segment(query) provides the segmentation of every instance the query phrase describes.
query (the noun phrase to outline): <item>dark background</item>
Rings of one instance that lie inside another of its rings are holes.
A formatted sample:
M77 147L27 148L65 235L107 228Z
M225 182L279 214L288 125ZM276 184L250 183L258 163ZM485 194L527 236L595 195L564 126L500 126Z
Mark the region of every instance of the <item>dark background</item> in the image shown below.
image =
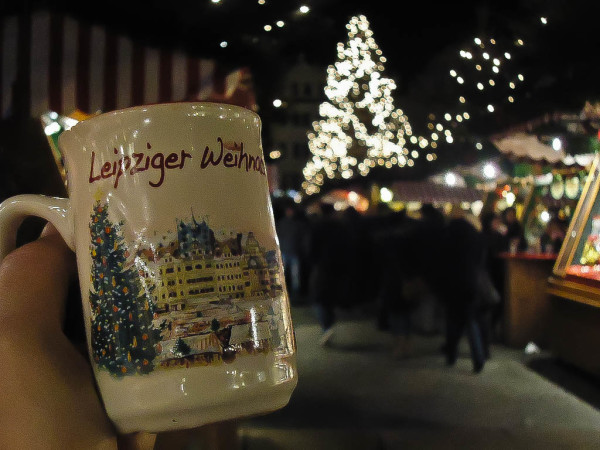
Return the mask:
M518 36L527 42L520 60L512 62L527 74L527 101L499 113L479 131L489 132L542 113L550 109L581 109L582 102L598 94L597 52L600 42L597 25L600 9L597 2L578 0L531 0L438 2L422 1L411 2L320 0L293 1L269 0L262 6L255 0L223 0L217 5L208 0L150 1L57 2L29 0L4 4L2 14L13 13L23 9L43 8L67 13L94 24L100 24L148 44L182 49L202 57L213 58L232 67L246 65L252 69L259 104L264 114L278 94L278 81L283 70L300 54L304 54L308 61L325 67L336 60L336 43L347 39L345 25L352 15L364 14L371 24L375 39L387 58L386 73L398 83L396 98L406 97L409 102L434 102L442 108L453 105L456 99L440 81L448 82L449 62L460 61L458 51L479 35L511 40ZM307 4L312 10L306 15L298 14L298 7ZM286 24L282 29L275 26L276 20L284 20ZM540 16L548 17L548 26L541 26ZM264 24L274 25L271 32L263 31ZM220 48L219 42L228 41L227 48Z
M599 3L581 0L531 0L439 2L417 1L412 2L321 0L288 1L268 0L262 6L255 0L222 0L217 4L204 0L71 2L27 0L1 3L0 14L6 15L43 9L65 13L91 24L100 25L147 45L183 50L192 55L213 59L226 68L249 67L252 72L259 110L268 133L268 125L282 119L284 112L271 106L274 98L284 98L280 81L286 70L302 55L311 63L322 66L324 75L327 66L336 61L336 44L347 40L346 24L353 15L364 14L368 19L376 41L387 60L384 75L396 80L395 105L404 109L416 134L427 135L428 115L434 114L437 122L446 112L454 116L467 110L472 118L460 124L452 120L454 144L439 146L437 163L419 163L412 170L400 169L379 174L388 178L420 178L457 164L474 162L497 151L489 142L489 136L550 113L560 112L579 113L586 102L599 99L598 54L600 39L598 31ZM513 58L502 63L502 88L476 90L474 63L458 56L460 49L482 51L474 45L473 37L482 37L490 50L489 39L494 38L498 55L509 50ZM19 178L18 185L3 186L4 197L25 192L62 194L58 178L49 176L49 180ZM13 164L39 165L40 171L50 163L12 153ZM507 81L520 73L526 77L516 90L509 90ZM448 73L453 68L464 76L466 83L460 86ZM307 15L298 14L298 8L304 4L312 9ZM484 143L484 150L479 152L474 149L477 142ZM516 38L524 39L524 47L515 47ZM457 101L461 95L467 98L466 108ZM48 147L45 142L32 142L32 146ZM282 29L274 25L277 20L286 21ZM487 104L494 104L494 114L487 112ZM10 131L20 124L4 123ZM507 95L515 95L516 102L508 103ZM265 23L274 26L271 32L264 31ZM541 16L548 18L548 26L540 23ZM229 43L225 49L218 45L224 40Z

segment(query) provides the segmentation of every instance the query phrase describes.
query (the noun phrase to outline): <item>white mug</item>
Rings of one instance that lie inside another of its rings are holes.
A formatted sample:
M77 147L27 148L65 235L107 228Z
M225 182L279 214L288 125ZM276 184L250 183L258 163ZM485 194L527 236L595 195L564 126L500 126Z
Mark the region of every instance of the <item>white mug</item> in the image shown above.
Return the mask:
M0 204L0 259L14 248L17 228L26 215L40 216L52 222L76 254L90 359L106 412L120 432L146 431L154 432L186 428L274 411L287 404L296 384L295 341L262 152L260 117L241 107L211 103L172 103L135 107L99 115L82 122L60 135L59 144L66 163L68 199L21 194Z

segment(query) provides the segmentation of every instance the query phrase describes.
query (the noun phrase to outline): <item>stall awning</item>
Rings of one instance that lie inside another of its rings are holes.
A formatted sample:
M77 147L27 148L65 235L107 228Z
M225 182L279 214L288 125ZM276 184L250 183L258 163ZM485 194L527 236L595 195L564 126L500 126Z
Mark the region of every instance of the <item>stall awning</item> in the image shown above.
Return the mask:
M392 190L396 201L410 202L412 201L424 203L451 203L455 204L463 202L472 202L483 199L484 193L476 189L467 187L454 187L431 182L409 181L399 181L392 184Z
M0 47L2 62L0 69L0 118L10 117L17 110L28 113L30 117L37 118L50 110L66 116L76 109L90 114L152 103L198 100L231 103L257 110L249 69L245 67L226 67L215 60L201 57L172 48L154 47L142 44L125 35L63 14L40 10L32 14L27 45L18 45L22 30L18 16L7 16L0 24L0 33L3 37L3 43Z
M550 146L544 144L534 135L518 132L501 138L492 140L493 144L497 147L500 152L508 156L513 156L519 158L523 158L534 161L546 161L552 164L561 162L566 156L564 149L555 150Z

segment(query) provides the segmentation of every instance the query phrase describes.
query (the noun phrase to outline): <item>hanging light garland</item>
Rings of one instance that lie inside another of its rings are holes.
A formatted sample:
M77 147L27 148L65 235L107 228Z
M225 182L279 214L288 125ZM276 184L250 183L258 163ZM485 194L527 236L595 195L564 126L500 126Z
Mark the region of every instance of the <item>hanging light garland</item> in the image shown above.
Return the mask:
M449 72L450 77L454 78L457 84L468 91L469 83L476 87L478 92L489 93L490 89L497 91L504 90L508 86L509 90L514 90L525 81L524 75L520 73L512 73L504 67L512 58L512 49L502 50L494 38L484 39L475 36L472 45L459 51L460 56L466 63L463 71L452 68ZM486 108L490 114L496 110L494 103L498 104L504 101L514 104L515 94L509 95L500 94L493 103L489 103ZM519 48L525 45L523 39L517 38L513 43L513 47ZM466 104L465 93L461 93L458 99L460 104Z
M453 113L447 111L443 116L446 121L453 122L452 126L456 126L461 123L465 124L471 118L474 113L495 114L502 105L517 103L519 90L525 85L525 76L523 71L515 69L515 59L526 45L523 37L516 37L510 40L498 40L493 37L476 36L473 40L458 51L460 59L450 67L447 73L456 82L458 90L457 103ZM535 18L544 26L548 25L548 17ZM474 141L477 151L483 148L480 141ZM485 95L484 101L475 97L480 95ZM451 138L447 143L453 143Z

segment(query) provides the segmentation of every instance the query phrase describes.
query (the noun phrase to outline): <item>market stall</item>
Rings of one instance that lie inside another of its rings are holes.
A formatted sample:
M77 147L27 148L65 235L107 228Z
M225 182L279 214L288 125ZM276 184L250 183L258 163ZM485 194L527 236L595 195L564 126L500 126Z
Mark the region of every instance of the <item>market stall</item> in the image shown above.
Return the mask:
M504 262L504 308L503 327L505 344L516 347L524 347L530 341L542 346L549 345L549 325L552 313L549 297L546 290L547 282L557 257L557 253L580 196L594 154L568 154L561 138L544 137L521 131L517 131L492 140L499 151L514 164L512 177L501 181L495 191L496 204L492 208L497 211L503 207L510 206L515 207L523 232L526 250L513 249L501 255Z
M597 355L597 344L600 340L600 255L600 200L598 193L600 186L600 159L596 157L569 227L566 239L562 246L550 278L547 291L551 296L551 333L548 333L550 348L558 357L596 375L600 375L600 359Z

